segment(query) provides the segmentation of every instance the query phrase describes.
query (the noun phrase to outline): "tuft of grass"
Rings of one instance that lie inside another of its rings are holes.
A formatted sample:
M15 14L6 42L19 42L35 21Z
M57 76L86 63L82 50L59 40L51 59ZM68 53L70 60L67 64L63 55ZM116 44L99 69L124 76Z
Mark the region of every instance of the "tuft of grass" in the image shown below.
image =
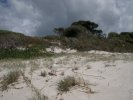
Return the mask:
M72 71L78 70L79 68L78 67L74 67L73 69L72 67Z
M74 77L68 76L66 77L58 83L58 90L64 92L70 91L69 90L70 88L78 84L78 83Z
M42 77L46 77L47 73L46 71L42 71L41 74Z
M2 87L1 85L1 87L2 91L7 90L9 85L15 82L17 82L18 79L20 75L20 71L12 71L10 72L6 75L4 76L1 82Z

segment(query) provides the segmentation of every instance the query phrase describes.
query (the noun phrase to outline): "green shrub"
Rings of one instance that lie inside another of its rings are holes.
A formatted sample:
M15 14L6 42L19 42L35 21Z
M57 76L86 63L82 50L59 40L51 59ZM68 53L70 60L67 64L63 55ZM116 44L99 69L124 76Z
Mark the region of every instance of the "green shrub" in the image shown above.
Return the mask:
M52 56L52 54L45 52L43 52L39 49L30 48L25 50L11 49L0 49L0 59L5 59L12 58L17 59L18 58L27 59L41 56L45 57L48 56Z
M76 85L77 85L76 79L73 77L69 76L65 78L58 83L58 90L64 92L70 91L69 90L70 88Z

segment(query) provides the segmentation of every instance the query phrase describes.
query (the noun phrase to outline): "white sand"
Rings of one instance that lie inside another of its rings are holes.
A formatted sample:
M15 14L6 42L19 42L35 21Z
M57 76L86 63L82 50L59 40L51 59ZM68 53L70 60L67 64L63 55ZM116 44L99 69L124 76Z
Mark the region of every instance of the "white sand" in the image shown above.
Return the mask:
M82 53L78 53L62 55L62 56L45 59L40 59L25 61L20 61L20 65L23 63L25 63L26 68L21 68L28 79L31 80L31 85L38 90L42 94L46 96L51 100L133 100L133 54L122 54L94 51L89 51L91 52ZM9 86L9 87L8 91L0 92L0 100L28 100L28 98L32 97L33 92L34 90L30 87L28 87L23 79L24 78L20 78L18 84L17 82L15 86ZM87 83L88 87L94 92L93 94L89 92L90 91L85 88L83 89L82 87L78 86L73 87L69 91L65 93L61 93L57 90L57 86L58 82L66 76L74 76L75 78L79 78ZM1 66L0 77L3 77L3 75L8 68L3 68L4 65L8 65L8 66L12 64L12 62L17 62L15 61L1 61ZM47 74L47 76L45 77L40 76L41 71L44 71L44 69L47 73L52 72L56 74L55 76L51 76ZM15 89L14 87L18 87L20 89ZM78 68L75 71L74 68ZM64 73L64 76L60 74ZM14 67L14 69L16 68L18 67Z

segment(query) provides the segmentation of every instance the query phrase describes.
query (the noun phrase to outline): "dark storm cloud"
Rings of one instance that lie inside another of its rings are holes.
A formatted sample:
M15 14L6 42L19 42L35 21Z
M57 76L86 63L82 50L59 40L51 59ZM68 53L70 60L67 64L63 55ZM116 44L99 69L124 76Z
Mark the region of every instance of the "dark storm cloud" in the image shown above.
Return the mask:
M0 29L9 29L11 30L25 33L29 35L37 35L52 34L55 27L66 26L70 25L73 21L82 20L90 20L95 22L99 24L100 26L104 31L104 32L115 31L119 32L122 31L133 31L132 27L133 25L133 10L132 12L133 7L133 5L132 7L133 1L131 0L4 0L0 0ZM8 6L2 6L5 5L8 4Z

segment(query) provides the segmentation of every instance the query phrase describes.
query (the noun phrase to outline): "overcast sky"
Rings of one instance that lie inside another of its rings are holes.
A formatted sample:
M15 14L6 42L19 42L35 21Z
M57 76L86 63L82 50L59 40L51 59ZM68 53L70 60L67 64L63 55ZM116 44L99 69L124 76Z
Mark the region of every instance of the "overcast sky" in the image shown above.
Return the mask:
M79 20L90 20L95 22L99 24L101 29L105 32L116 31L116 32L127 31L133 31L133 0L0 0L0 29L6 29L10 30L24 33L27 35L39 35L52 34L55 27L59 27L63 26L64 27L68 26L73 22Z

